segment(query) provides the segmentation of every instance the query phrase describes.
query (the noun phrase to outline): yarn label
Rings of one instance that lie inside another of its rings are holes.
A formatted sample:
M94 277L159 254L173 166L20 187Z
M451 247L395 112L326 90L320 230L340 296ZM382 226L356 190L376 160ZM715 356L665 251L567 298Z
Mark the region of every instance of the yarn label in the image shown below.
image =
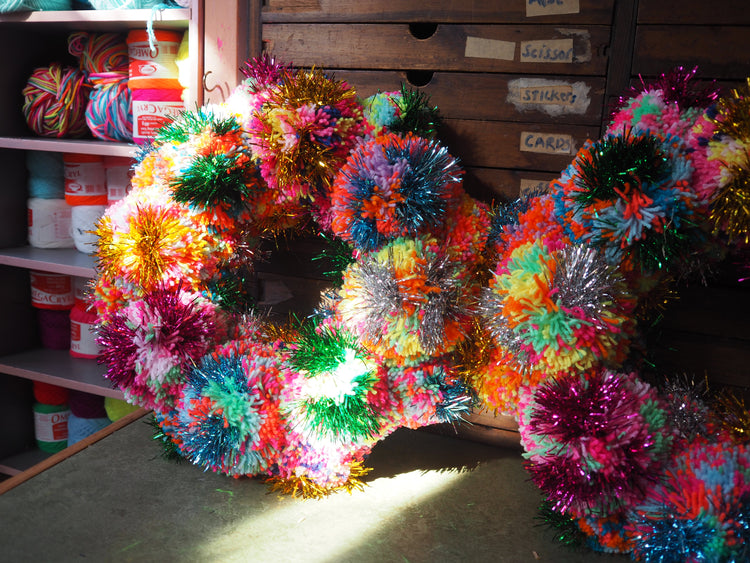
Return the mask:
M526 0L526 16L531 17L567 14L575 14L580 12L580 5L579 0Z
M95 358L99 355L100 350L94 334L94 326L90 324L77 321L71 318L71 339L70 350L71 354L78 357Z
M61 412L46 413L34 411L35 433L36 439L41 442L58 442L67 441L68 437L68 419L70 414L70 410L60 411Z
M139 101L133 100L132 104L133 108L133 137L141 139L153 138L161 127L176 118L185 110L184 102L155 101Z
M522 132L520 142L520 150L524 152L529 152L560 155L568 155L572 154L573 144L573 140L571 136L566 134L541 133L535 132Z
M73 306L75 298L72 286L72 280L70 276L57 274L30 271L31 285L31 299L32 305L40 308L64 310L62 309L69 309Z
M132 42L128 44L129 64L129 80L161 78L159 79L177 79L179 75L179 69L176 63L176 59L179 48L179 42L163 41L156 42L153 53L147 40L142 42Z
M99 196L107 194L106 177L103 161L97 162L71 162L66 160L64 165L65 191L66 198L80 196Z

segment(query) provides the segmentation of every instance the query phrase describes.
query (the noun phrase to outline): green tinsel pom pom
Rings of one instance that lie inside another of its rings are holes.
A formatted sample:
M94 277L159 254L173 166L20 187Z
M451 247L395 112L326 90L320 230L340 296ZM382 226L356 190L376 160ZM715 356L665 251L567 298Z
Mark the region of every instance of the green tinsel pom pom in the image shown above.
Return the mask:
M175 201L200 206L206 208L218 206L227 206L232 209L241 206L251 193L250 187L254 180L252 173L253 166L242 164L249 160L248 155L242 151L236 151L232 153L213 153L196 156L187 170L177 178L172 181L170 186L173 190L173 197Z
M442 121L438 108L430 105L429 96L423 92L411 89L402 83L401 92L401 97L397 102L400 112L400 118L390 126L390 130L396 133L403 133L412 132L421 137L430 139L435 137Z
M627 184L641 185L662 183L671 173L671 165L668 156L662 151L660 138L649 135L640 135L635 137L625 134L621 136L611 136L603 139L592 145L589 158L579 158L576 164L578 175L575 180L576 186L581 190L575 194L576 201L583 206L587 206L599 200L611 200L619 196L617 192Z
M160 443L162 447L161 457L169 461L179 463L185 459L181 454L178 447L172 439L164 432L155 416L151 415L145 423L150 425L152 427L153 433L152 439Z
M207 108L198 108L197 110L182 112L179 116L163 125L157 132L153 141L155 145L168 144L182 144L187 142L191 137L210 130L215 136L221 136L240 129L240 124L235 116L218 116Z
M572 548L580 548L586 545L587 539L586 535L578 526L574 518L553 508L553 503L547 500L543 500L538 509L538 513L535 519L542 525L552 530L556 540L562 544Z

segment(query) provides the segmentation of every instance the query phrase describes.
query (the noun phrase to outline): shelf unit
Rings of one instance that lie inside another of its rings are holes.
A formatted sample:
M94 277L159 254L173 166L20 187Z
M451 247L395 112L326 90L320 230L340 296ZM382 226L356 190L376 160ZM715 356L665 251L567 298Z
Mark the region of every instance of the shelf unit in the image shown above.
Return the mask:
M30 297L29 269L87 278L95 277L95 259L74 249L42 249L29 246L27 240L27 174L25 164L25 151L69 152L108 156L135 157L139 149L133 143L118 143L89 139L54 139L35 136L27 127L22 112L23 99L21 92L33 69L54 62L74 64L67 54L67 37L74 31L109 32L127 33L130 29L146 29L150 20L155 29L187 30L190 46L190 78L185 103L188 108L200 106L203 101L203 1L194 0L191 8L172 8L156 10L84 10L19 12L0 14L0 49L13 55L6 58L3 78L0 82L0 163L3 173L0 177L0 344L0 473L15 475L50 455L35 449L32 409L33 402L32 381L39 381L106 397L123 398L123 394L103 377L104 367L95 360L75 358L68 351L51 350L41 347Z

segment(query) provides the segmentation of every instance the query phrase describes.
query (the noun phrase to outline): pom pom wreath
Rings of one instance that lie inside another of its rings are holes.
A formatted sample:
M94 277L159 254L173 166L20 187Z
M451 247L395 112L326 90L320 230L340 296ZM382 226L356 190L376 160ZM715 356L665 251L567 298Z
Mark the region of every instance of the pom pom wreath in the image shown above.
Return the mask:
M633 327L630 315L632 301L620 276L596 251L580 246L571 246L551 253L540 243L528 243L512 251L508 261L499 265L487 288L483 289L479 309L495 342L513 356L512 364L520 371L541 371L552 375L574 370L585 370L600 364L619 365L626 356Z
M628 526L634 541L633 556L641 561L665 563L708 561L747 561L750 555L750 452L746 445L736 445L722 441L710 444L702 440L697 440L678 453L666 473L665 479L654 488L647 501L638 506Z
M144 295L142 299L130 301L109 318L107 322L100 322L97 328L97 343L102 347L98 362L107 364L106 378L123 391L129 403L161 411L168 410L179 396L185 380L185 372L208 351L209 346L213 344L215 306L198 295L179 290L158 289Z
M279 396L282 384L290 374L285 355L272 346L259 345L251 341L232 341L216 348L193 367L187 376L182 399L177 408L177 426L173 432L182 454L193 463L212 471L234 476L251 475L270 472L286 442L282 419L279 410Z
M608 515L642 501L649 487L653 486L670 451L673 437L666 424L667 416L656 390L632 374L618 374L605 369L560 376L543 382L531 395L524 398L520 406L519 429L525 450L524 456L529 459L527 468L533 480L547 496L557 510L581 517Z
M376 252L365 255L345 271L337 310L344 327L351 331L370 352L389 360L417 360L425 356L434 356L451 351L464 336L469 316L465 303L471 288L459 278L460 267L441 254L436 240L432 238L405 239L400 237Z
M269 89L261 111L256 113L250 124L249 139L255 155L261 162L261 174L280 201L303 199L326 199L336 173L358 141L368 132L369 126L363 118L362 109L353 90L344 82L330 78L317 68L309 71L299 70L291 75L283 73L279 83ZM318 205L324 205L326 201L318 201Z
M396 134L386 133L356 147L337 175L332 192L332 226L335 234L365 252L378 249L386 242L401 237L415 237L440 224L452 202L453 185L459 181L461 172L455 160L439 143L409 134L403 137Z
M435 138L442 121L438 107L430 105L428 95L423 92L409 88L404 83L399 91L381 92L368 97L363 101L364 117L372 126L374 136L386 131L403 134L412 133L427 140Z

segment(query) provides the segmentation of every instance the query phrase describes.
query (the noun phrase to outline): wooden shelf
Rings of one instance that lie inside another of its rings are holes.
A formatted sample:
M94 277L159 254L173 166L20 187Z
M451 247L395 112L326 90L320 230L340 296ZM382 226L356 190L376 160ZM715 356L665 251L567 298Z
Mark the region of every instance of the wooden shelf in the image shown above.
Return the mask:
M34 11L8 13L0 15L0 23L27 24L48 24L53 25L57 28L80 30L92 29L103 30L120 30L124 28L142 28L150 19L157 28L172 28L185 29L191 17L191 10L184 8L166 8L154 10L149 9L93 10Z
M0 474L3 474L12 476L17 475L43 461L50 457L51 453L35 448L8 457L4 459L0 460Z
M138 146L131 143L115 142L86 139L66 139L31 137L0 137L0 148L10 149L44 151L66 153L90 154L108 156L116 156L134 158L139 150Z
M0 249L0 264L5 265L80 277L91 278L95 277L95 257L81 252L74 248L45 249L26 246L14 248Z
M59 386L111 398L124 399L124 395L121 391L112 388L112 383L103 376L104 368L94 359L77 358L70 355L68 350L32 349L0 357L0 372L15 376Z

